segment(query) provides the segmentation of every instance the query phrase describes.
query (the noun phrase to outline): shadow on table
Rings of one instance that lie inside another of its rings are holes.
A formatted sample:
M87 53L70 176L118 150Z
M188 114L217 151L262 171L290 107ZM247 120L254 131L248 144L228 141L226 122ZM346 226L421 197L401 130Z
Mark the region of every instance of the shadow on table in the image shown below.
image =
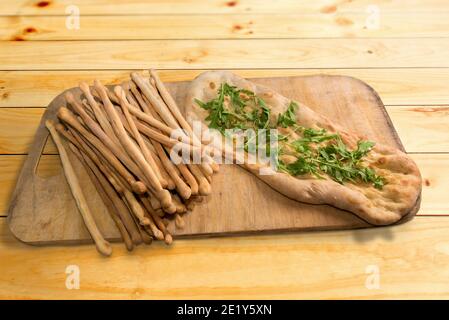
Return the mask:
M353 236L356 241L362 243L364 243L378 239L382 239L385 240L390 241L394 240L394 234L393 227L381 227L377 228L373 228L353 230Z

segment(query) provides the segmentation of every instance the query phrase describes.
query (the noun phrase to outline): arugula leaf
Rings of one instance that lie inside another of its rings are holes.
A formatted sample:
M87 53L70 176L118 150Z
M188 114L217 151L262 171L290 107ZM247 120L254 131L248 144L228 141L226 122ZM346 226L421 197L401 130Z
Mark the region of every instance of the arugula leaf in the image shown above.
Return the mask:
M384 178L376 174L373 169L362 165L362 159L372 150L374 142L359 140L355 150L349 150L339 134L329 133L324 129L305 128L297 124L295 114L298 108L297 102L291 101L286 111L279 115L275 126L270 126L271 109L267 106L264 100L256 96L253 92L223 83L220 87L216 98L206 103L199 100L194 100L198 105L209 112L205 121L209 121L209 127L217 129L224 134L226 129L253 129L256 134L252 137L245 137L244 148L247 152L256 152L260 147L264 149L267 155L274 155L279 170L294 176L309 174L322 179L324 173L335 181L342 184L348 181L370 183L376 188L382 189L386 182ZM278 150L271 150L269 130L265 131L265 144L259 143L261 130L276 127L291 128L293 132L302 135L293 141L290 135L278 134ZM285 164L277 157L285 152L289 154L293 152L296 159L293 163Z
M286 128L295 124L296 124L296 118L295 113L298 108L298 104L293 101L291 101L287 109L284 113L279 114L277 122L277 126L280 126Z

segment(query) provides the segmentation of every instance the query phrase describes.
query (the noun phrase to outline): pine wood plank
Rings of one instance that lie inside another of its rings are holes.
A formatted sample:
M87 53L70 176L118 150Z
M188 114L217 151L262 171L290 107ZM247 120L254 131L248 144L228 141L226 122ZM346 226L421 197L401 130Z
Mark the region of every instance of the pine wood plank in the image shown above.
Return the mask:
M386 105L440 105L449 104L449 93L447 89L447 83L449 83L449 73L447 68L407 68L405 69L270 69L234 70L234 72L245 77L293 76L302 75L325 74L351 76L363 80L377 91ZM54 97L64 90L78 85L80 81L92 82L95 77L105 83L118 83L128 78L130 70L111 70L75 71L64 70L62 71L0 71L0 107L33 107L38 106L42 107L48 105ZM191 80L204 70L160 70L159 73L163 81L180 81Z
M248 0L214 0L206 2L199 0L167 0L154 0L150 1L144 0L123 1L117 0L103 0L94 2L87 0L35 0L31 1L25 0L11 0L0 4L0 11L5 15L64 15L66 7L70 5L76 5L83 14L100 14L104 15L109 14L193 14L199 13L208 14L217 13L221 14L236 13L290 13L294 12L301 13L311 13L330 14L336 12L358 12L365 13L368 6L376 5L383 12L419 12L448 11L447 2L443 0L417 0L407 1L407 6L399 1L382 0L340 1L321 0L315 1L300 1L290 0L279 2Z
M45 110L45 108L0 108L0 154L20 154L27 153L29 146L32 142L41 117ZM54 144L51 148L52 152L56 150Z
M449 38L423 38L418 41L414 39L325 39L290 39L270 40L266 39L240 40L150 40L128 41L44 41L37 42L23 41L9 41L0 43L1 70L34 70L117 69L117 65L122 69L136 69L153 67L158 69L171 68L188 69L199 68L362 68L367 66L371 68L426 67L449 67Z
M121 244L113 244L114 252L111 258L105 259L98 254L92 245L39 247L27 246L14 239L8 230L4 218L0 220L0 298L101 299L218 299L315 298L326 299L449 298L448 270L449 258L449 217L418 217L409 223L393 227L349 231L296 233L281 235L185 240L178 240L170 249L158 242L149 247L138 248L130 255ZM67 265L77 265L80 269L80 290L67 290L65 286ZM379 269L379 289L367 289L366 284L370 269L369 265Z
M407 152L449 152L449 131L448 127L449 121L449 106L389 106L387 110Z
M372 25L365 12L361 13L312 14L306 15L292 12L292 14L248 14L230 15L208 14L172 15L106 16L82 16L79 30L73 30L66 28L66 17L60 16L0 16L0 40L117 40L125 39L129 40L170 39L247 39L274 38L279 39L302 38L348 38L361 37L365 38L384 37L410 37L414 38L429 37L447 37L449 26L449 14L440 12L402 13L382 13L379 25Z

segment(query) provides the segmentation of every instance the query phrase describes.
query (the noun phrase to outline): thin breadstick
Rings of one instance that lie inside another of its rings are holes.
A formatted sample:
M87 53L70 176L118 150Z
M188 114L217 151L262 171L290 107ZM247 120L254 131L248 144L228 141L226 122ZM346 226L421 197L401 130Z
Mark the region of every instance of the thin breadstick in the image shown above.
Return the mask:
M158 95L155 89L147 84L139 74L134 71L131 75L133 80L150 102L157 112L167 125L175 129L179 127L179 125L163 101Z
M112 253L112 248L109 242L105 240L97 226L90 210L88 206L75 172L72 166L66 150L62 143L59 135L54 126L53 121L47 119L46 125L58 150L61 160L64 172L78 208L86 226L96 245L97 250L102 254L109 257Z
M187 210L186 206L184 205L178 195L174 194L173 196L173 200L177 208L176 213L185 213Z
M146 138L144 140L146 144L148 149L151 153L160 173L167 182L167 189L171 190L175 190L176 186L174 182L163 165L154 148L150 141Z
M151 235L147 232L146 227L139 224L136 217L132 215L133 220L134 218L135 223L137 226L140 237L141 237L144 244L149 245L152 243L153 239ZM126 199L123 199L123 200L126 205Z
M79 122L73 114L66 107L61 107L58 111L57 116L63 121L75 129L98 150L113 167L118 171L120 175L124 177L133 188L134 191L138 193L144 193L146 189L145 185L141 182L136 180L110 150L95 136L91 133L86 130Z
M185 141L193 145L192 150L193 153L199 152L197 155L197 157L201 158L201 165L206 175L212 175L214 171L211 165L213 163L213 159L206 153L204 155L201 151L202 146L201 142L197 139L190 140L186 140L185 133L182 136L183 140L181 142ZM166 121L166 119L161 116L158 109L154 108L150 101L146 100L146 96L143 96L143 100L147 103L148 109L153 117L157 120L162 121ZM162 102L168 112L170 112L170 110L165 104L157 91L155 89L154 93ZM175 129L181 128L178 124L171 124L166 122L169 126ZM138 77L142 83L143 78L136 74L136 80ZM199 147L201 149L197 150L195 147ZM213 167L217 169L217 164Z
M176 165L180 173L190 187L192 191L192 195L197 195L199 191L199 186L195 178L190 171L186 165L182 163L180 163Z
M177 212L175 215L175 224L177 228L182 229L185 227L185 223L182 217Z
M83 165L91 181L95 187L99 194L110 215L117 227L128 251L132 251L134 247L133 241L130 236L124 224L120 218L117 209L111 200L102 186L99 180L94 173L85 160L84 157L78 149L74 144L70 143L70 147L72 151L78 158Z
M151 232L156 239L159 240L164 240L165 238L164 233L158 228L150 214L146 213L146 217L151 221L151 224L148 226L147 227Z
M121 188L119 187L113 179L112 180L108 171L106 171L106 167L102 164L97 155L94 151L85 140L81 137L77 131L70 127L67 132L64 127L60 124L56 124L56 129L69 141L74 145L81 151L87 154L91 160L95 163L105 175L114 187L117 192L120 193L122 192Z
M158 142L152 141L154 147L163 165L173 180L176 186L176 189L181 196L185 199L189 199L192 194L198 194L198 185L194 179L186 182L182 179L180 171L177 166L173 164L166 154L164 149Z
M189 135L197 144L201 144L200 140L196 137L191 127L185 119L181 113L175 101L159 77L157 73L154 69L150 69L150 74L153 80L154 80L154 84L161 96L166 105L180 125L180 127L187 131Z
M180 193L183 198L188 199L191 194L198 194L198 185L192 175L184 170L184 168L182 169L184 174L187 178L189 185L184 182L180 176L178 171L175 166L168 157L165 152L164 149L158 141L151 138L150 140L154 147L162 163L173 180L176 186L176 190ZM137 127L141 129L142 124L137 121ZM119 116L124 118L123 114L119 112ZM156 134L160 134L156 130ZM176 210L172 210L169 212L173 212ZM126 129L130 130L129 128ZM125 121L122 122L125 123Z
M141 198L142 203L143 203L145 208L149 214L150 214L159 230L163 233L165 242L167 244L171 244L173 240L173 239L171 235L167 229L161 218L155 211L151 206L147 198Z
M138 102L140 106L140 107L146 114L150 114L149 109L142 96L138 89L133 81L129 81L129 85L131 92Z
M83 105L86 111L89 115L89 116L94 117L94 114L91 108L86 99L83 99L81 102Z
M83 157L83 159L97 178L103 188L115 207L117 208L118 213L126 228L131 236L132 240L136 245L140 244L143 241L140 237L136 226L127 207L123 203L118 196L106 179L106 172L101 173L98 167L94 163L92 159ZM88 146L86 145L81 145L78 140L67 132L61 131L61 127L56 129L60 132L75 146L83 153L90 156L90 153L86 151Z
M133 136L135 140L136 140L145 159L148 162L159 181L162 187L162 188L166 188L168 184L166 180L163 178L158 169L158 167L142 137L140 133L137 128L134 120L129 112L129 104L126 100L125 94L121 87L117 86L116 89L116 94L118 98L123 111L123 113L126 119Z
M209 182L206 177L198 166L194 164L189 164L187 165L197 181L199 186L199 194L202 195L209 195L211 192L211 186Z
M111 137L106 134L102 129L84 110L77 100L76 100L71 92L67 92L65 96L66 99L72 106L81 117L86 125L97 138L111 150L113 154L125 164L128 169L132 172L140 179L145 179L145 177L140 169L125 152L121 149L120 145L116 144Z
M103 104L108 115L112 121L112 126L119 140L123 146L133 157L148 180L148 181L155 190L155 194L161 202L164 208L173 208L173 204L171 200L170 194L167 190L163 189L153 170L148 164L140 151L137 147L131 140L123 126L121 120L109 99L106 93L107 90L97 81L95 81L95 87L103 100Z
M145 218L144 212L142 208L135 197L133 193L131 193L128 189L124 189L123 194L130 208L134 215L139 221L140 225L149 225L151 224L150 220L146 216Z
M113 139L116 144L118 144L118 141L108 120L102 109L99 106L97 102L92 95L89 85L83 82L82 81L79 85L80 88L86 97L88 102L92 109L96 119L105 133L112 139Z
M153 238L152 237L147 231L145 226L139 226L139 230L144 243L147 245L149 245L153 242Z
M158 199L154 196L150 194L148 198L150 202L153 209L156 210L161 210L163 213L162 209L161 204Z
M193 198L187 200L185 203L185 205L188 211L193 211L193 209L194 209L196 205L195 201L193 201L194 197L191 197Z
M144 211L145 216L149 221L150 222L148 226L155 238L159 240L164 240L164 233L160 230L158 228L153 218L148 209L152 209L148 202L146 203L142 200L146 198L140 198L141 202L140 202L142 210ZM147 209L147 205L149 205L148 207Z

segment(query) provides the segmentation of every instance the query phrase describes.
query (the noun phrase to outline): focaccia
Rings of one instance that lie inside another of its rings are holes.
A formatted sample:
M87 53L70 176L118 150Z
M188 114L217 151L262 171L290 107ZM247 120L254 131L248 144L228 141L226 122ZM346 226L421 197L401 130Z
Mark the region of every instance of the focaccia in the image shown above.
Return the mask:
M346 181L342 183L335 180L325 174L314 175L308 174L294 176L286 172L278 171L269 175L260 175L261 164L243 164L242 166L279 192L292 199L302 202L314 204L327 204L351 212L369 223L376 225L387 225L398 221L414 207L421 192L421 178L419 170L413 160L406 154L400 150L376 143L363 159L363 166L371 168L385 183L380 189L371 183L360 181ZM221 85L225 83L236 88L248 90L262 99L271 111L270 117L274 119L285 113L291 104L291 100L270 89L247 80L227 71L212 71L203 73L191 82L185 101L186 115L188 122L200 121L207 126L209 112L200 106L199 101L206 102L216 98ZM346 130L324 116L317 113L302 103L295 101L297 107L294 111L296 127L309 128L316 130L324 129L329 133L338 133L342 142L352 150L356 149L361 138L356 134ZM294 136L297 134L288 128L279 127L280 131Z

